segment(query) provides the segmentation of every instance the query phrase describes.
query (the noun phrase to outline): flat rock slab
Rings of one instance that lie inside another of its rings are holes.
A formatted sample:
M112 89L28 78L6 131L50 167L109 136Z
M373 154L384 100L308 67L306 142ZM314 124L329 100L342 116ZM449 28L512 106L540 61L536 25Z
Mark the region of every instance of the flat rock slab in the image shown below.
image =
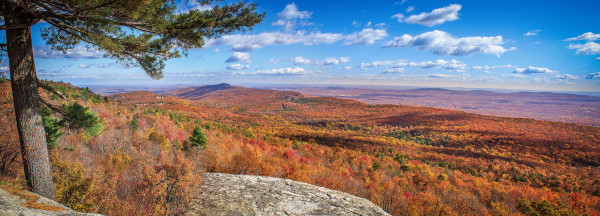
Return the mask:
M11 216L20 215L27 216L31 215L40 216L54 215L67 216L65 215L74 216L98 216L98 214L90 214L77 212L54 201L30 192L18 190L4 186L0 186L0 216Z
M295 215L390 215L368 200L342 192L291 180L271 177L214 173L206 173L198 192L192 199L186 215Z

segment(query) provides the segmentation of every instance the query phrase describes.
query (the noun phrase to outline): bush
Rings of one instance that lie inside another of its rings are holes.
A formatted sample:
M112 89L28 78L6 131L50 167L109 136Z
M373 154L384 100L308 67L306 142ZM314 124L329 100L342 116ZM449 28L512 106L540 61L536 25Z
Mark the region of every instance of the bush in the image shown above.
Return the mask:
M208 142L206 135L202 130L200 127L196 126L193 131L191 136L189 139L192 146L199 146L204 149L205 148L207 147L207 140Z

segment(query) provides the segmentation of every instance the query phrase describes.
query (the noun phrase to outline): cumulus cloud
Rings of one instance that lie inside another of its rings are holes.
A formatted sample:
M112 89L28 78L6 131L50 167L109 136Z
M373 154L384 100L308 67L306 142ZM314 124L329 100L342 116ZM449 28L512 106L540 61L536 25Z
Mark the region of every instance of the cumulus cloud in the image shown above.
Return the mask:
M261 70L253 72L243 73L239 73L237 74L246 75L300 75L309 74L307 73L309 72L302 68L298 67L291 68L290 67L286 68L282 68L265 70Z
M296 56L298 57L294 57L292 60L296 66L297 65L310 64L311 62L310 60L305 58L301 56Z
M513 47L509 49L499 46L504 43L502 36L488 37L483 37L479 36L471 37L456 38L443 31L435 30L414 36L406 34L399 37L396 37L392 40L387 42L383 47L404 47L415 46L422 50L432 50L435 54L444 55L453 55L457 56L468 55L475 53L493 54L499 56L504 53L516 49Z
M585 79L600 79L600 72L595 72L597 73L592 73L586 76Z
M343 34L329 33L324 33L316 32L308 33L305 31L298 31L294 33L269 32L253 35L244 35L240 34L224 36L218 39L212 39L208 40L205 47L209 47L223 45L232 45L232 51L243 52L247 52L252 50L274 45L287 45L300 43L306 45L329 44L336 42L344 38Z
M361 63L360 68L364 70L371 67L376 67L387 66L393 68L415 67L419 67L427 69L430 68L437 68L452 71L460 72L465 70L467 66L466 64L460 61L454 59L449 61L441 59L439 59L432 61L427 61L411 62L404 60L394 60L374 61L367 63Z
M366 28L359 32L355 32L346 36L344 45L370 45L375 43L375 41L380 40L388 36L387 31L382 29L378 29Z
M232 70L239 70L246 69L250 68L250 65L233 64L232 64L227 66L227 69Z
M412 15L403 19L404 15L400 14L397 14L391 17L396 19L400 22L404 22L414 24L418 24L430 27L441 24L447 22L458 20L458 12L463 7L459 4L452 4L445 7L435 9L430 12L424 12L416 15ZM409 12L408 8L406 12Z
M295 3L286 5L287 6L283 10L277 14L278 20L271 25L278 26L283 26L286 31L291 31L298 25L303 25L303 26L313 24L302 20L306 20L310 18L313 12L305 11L299 11Z
M94 65L92 64L81 64L80 63L79 68L89 68Z
M600 54L600 44L593 42L592 43L591 41L584 44L569 44L568 48L571 49L576 49L576 54L592 55L596 54Z
M551 78L553 79L561 81L568 81L577 79L577 76L569 74L559 74L561 75L557 75Z
M583 34L576 37L570 38L565 39L565 41L580 41L578 40L592 41L599 40L600 38L600 34L596 34L591 32L586 32L588 33L583 33Z
M245 61L250 59L251 58L250 53L244 52L234 52L225 62L227 63L232 62Z
M346 63L350 62L350 58L346 57L334 58L336 57L328 57L328 58L316 62L317 65L328 66L338 65L342 63Z
M524 32L524 36L534 36L538 34L538 33L542 31L540 30L531 30L529 31L525 33Z
M64 53L60 51L54 50L47 46L38 46L34 48L34 56L37 58L49 59L64 58L71 58L75 59L80 58L101 58L104 56L104 52L99 51L94 49L89 49L82 46L78 46L72 49L68 50Z
M412 12L415 8L414 6L410 6L406 9L406 13Z
M211 47L225 45L230 45L232 46L231 50L238 52L248 52L253 50L275 45L286 45L297 44L310 45L329 44L341 41L345 41L344 45L349 45L362 44L367 45L372 44L377 40L383 39L388 33L384 30L367 28L362 30L359 32L355 32L347 35L336 33L307 32L302 30L293 33L289 32L267 32L253 35L243 34L227 35L217 39L211 39L207 40L205 47Z
M513 72L513 73L518 74L525 74L523 75L530 74L534 74L553 73L558 73L558 71L551 70L547 68L534 67L530 66L526 68L516 68Z

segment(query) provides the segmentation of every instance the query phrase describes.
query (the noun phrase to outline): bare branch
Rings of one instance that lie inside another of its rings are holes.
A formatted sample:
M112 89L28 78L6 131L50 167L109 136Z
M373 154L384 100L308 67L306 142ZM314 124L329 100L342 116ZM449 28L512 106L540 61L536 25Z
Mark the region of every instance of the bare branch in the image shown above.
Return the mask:
M61 93L57 91L57 90L50 86L45 84L39 80L38 81L38 87L40 87L53 93L60 97L60 98L65 99L67 98Z
M51 101L47 101L44 99L45 98L40 96L39 99L40 102L56 112L61 114L63 113L63 109L59 106L50 102Z

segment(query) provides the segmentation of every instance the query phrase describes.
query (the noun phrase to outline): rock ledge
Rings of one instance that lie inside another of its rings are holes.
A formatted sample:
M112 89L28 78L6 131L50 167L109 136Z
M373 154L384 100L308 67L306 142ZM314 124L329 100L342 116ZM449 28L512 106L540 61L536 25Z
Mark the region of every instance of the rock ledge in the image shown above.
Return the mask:
M0 216L27 215L25 216L34 215L39 216L54 215L67 216L65 215L74 216L98 216L98 214L81 213L73 210L54 201L30 192L18 190L4 186L0 186Z
M287 179L270 177L213 173L206 173L198 193L192 198L187 215L389 215L370 201L342 192Z

